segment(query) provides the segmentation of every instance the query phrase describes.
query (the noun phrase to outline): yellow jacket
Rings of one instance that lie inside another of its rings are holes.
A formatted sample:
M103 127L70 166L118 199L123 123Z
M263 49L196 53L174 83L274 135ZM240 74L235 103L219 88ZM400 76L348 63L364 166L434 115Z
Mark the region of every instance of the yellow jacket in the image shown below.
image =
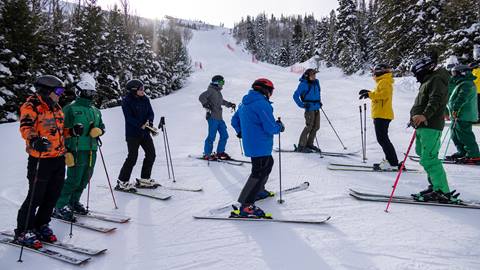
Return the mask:
M369 97L372 101L371 106L371 114L372 118L379 118L393 120L394 116L392 105L393 89L393 82L394 82L392 73L387 73L380 76L374 78L376 82L375 89L369 93Z
M480 94L480 68L477 68L472 70L472 74L477 78L474 81L475 87L476 85L477 93Z

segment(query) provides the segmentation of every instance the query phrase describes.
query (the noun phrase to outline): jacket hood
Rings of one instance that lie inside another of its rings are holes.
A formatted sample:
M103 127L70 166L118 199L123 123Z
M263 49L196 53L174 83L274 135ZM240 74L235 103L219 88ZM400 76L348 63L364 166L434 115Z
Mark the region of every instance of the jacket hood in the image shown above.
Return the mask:
M209 90L215 90L219 91L223 89L224 88L213 84L209 84L208 89Z
M309 81L302 75L299 79L300 82L309 83ZM319 80L317 79L314 80L314 81L311 82L319 82Z
M455 82L457 83L467 81L472 81L472 82L477 78L470 72L469 72L465 75L467 76L457 77L458 78L453 77Z
M242 104L250 104L254 102L264 100L268 101L268 99L262 94L252 89L250 90L249 90L248 94L244 96L242 100Z
M390 73L386 73L380 76L375 77L374 79L377 83L378 82L382 80L387 80L393 82L393 73L389 72Z

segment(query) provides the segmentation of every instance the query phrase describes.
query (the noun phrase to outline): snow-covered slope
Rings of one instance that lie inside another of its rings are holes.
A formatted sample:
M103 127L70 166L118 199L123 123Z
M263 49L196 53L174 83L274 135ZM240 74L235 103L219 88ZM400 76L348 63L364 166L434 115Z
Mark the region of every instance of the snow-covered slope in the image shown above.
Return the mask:
M385 204L355 201L347 195L347 188L358 188L366 191L389 192L395 177L395 173L367 173L335 172L325 169L329 161L360 162L360 157L346 159L327 157L321 159L316 155L282 154L283 186L290 186L306 180L311 182L311 189L285 197L287 203L280 205L273 200L258 203L262 207L272 213L274 217L332 215L332 219L325 225L260 224L217 221L193 220L192 214L206 213L208 209L236 199L250 171L250 166L232 166L189 159L187 154L201 154L206 130L204 112L197 98L206 88L213 74L222 74L226 80L223 94L225 99L238 103L256 78L267 77L275 83L273 100L276 116L282 117L287 129L282 135L282 146L289 147L296 143L304 124L303 111L296 107L291 97L297 85L299 75L283 68L261 63L252 63L251 56L235 45L227 30L218 29L211 31L195 31L189 49L193 62L201 62L203 69L197 68L186 87L174 94L152 101L158 122L160 116L165 116L171 145L176 178L179 186L202 186L205 191L198 193L174 192L170 201L157 201L128 194L115 193L120 209L114 210L100 158L97 163L92 182L90 204L91 209L127 215L133 217L130 223L117 225L117 231L106 235L76 228L72 240L68 236L69 226L53 221L52 226L60 239L76 244L109 249L107 253L94 258L82 268L89 269L346 269L479 269L480 211L404 205L392 205L390 214L384 213ZM357 93L359 89L373 87L373 81L370 77L345 76L335 69L324 69L317 75L321 82L324 109L350 151L361 149ZM18 208L26 193L26 154L18 130L18 123L0 125L1 141L0 172L2 187L0 191L0 229L14 228ZM107 128L103 150L111 179L114 182L126 155L123 118L120 107L102 111ZM405 128L409 109L416 93L411 78L397 80L394 101L396 119L391 124L390 134L399 156L406 150L412 131ZM23 263L16 263L19 249L0 244L0 269L74 269L78 268L26 251ZM451 186L461 192L464 199L477 199L480 195L479 168L446 165ZM396 194L409 194L423 189L427 183L425 174L403 174ZM324 117L318 137L321 148L327 151L340 151L341 147ZM157 154L153 177L162 183L169 184L162 140L160 136L156 138ZM368 162L380 161L383 154L375 141L372 122L368 119ZM239 144L233 130L229 127L230 138L226 150L235 157L240 158ZM274 191L278 188L278 156L274 153L276 163L267 186ZM224 113L225 122L230 122L231 114L227 108ZM133 175L138 176L141 163L141 154ZM408 167L417 168L418 164L407 162Z

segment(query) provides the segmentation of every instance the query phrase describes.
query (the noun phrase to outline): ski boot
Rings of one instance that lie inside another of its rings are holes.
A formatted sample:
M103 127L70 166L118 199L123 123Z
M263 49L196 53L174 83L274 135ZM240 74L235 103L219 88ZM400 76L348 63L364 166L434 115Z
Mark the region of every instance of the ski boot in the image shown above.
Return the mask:
M216 158L222 160L232 160L232 159L227 153L223 152L222 153L218 153L216 154Z
M87 215L89 211L84 207L84 205L79 202L74 202L76 203L71 204L71 208L73 212L78 214L81 215Z
M295 152L304 153L312 153L315 151L305 146L298 146L297 148L296 146Z
M275 195L275 193L271 191L265 190L258 192L256 196L255 201L263 200L264 199L270 197L274 197Z
M306 148L308 148L312 150L314 152L322 153L320 152L322 152L321 149L313 145L307 145Z
M398 170L399 172L402 167L403 161L400 161L398 165ZM405 165L403 168L403 171L407 171L407 169Z
M149 178L150 179L137 178L136 181L135 187L138 188L145 188L154 189L156 188L161 185L159 184L153 179Z
M461 159L465 157L465 153L464 153L457 152L449 156L445 156L445 160L448 161L458 161L456 160Z
M54 208L54 210L52 214L52 217L64 220L70 222L76 222L76 219L73 212L71 208L67 205L62 208Z
M397 171L398 169L398 165L396 166L392 166L388 161L384 159L379 163L374 163L373 165L373 169L376 171Z
M46 224L39 227L39 228L35 230L35 233L37 237L40 241L44 241L46 242L53 243L57 241L57 237L56 236L51 229L48 224Z
M267 213L265 213L262 209L258 207L253 204L245 204L239 207L238 209L237 207L232 205L234 209L231 213L230 218L251 218L258 219L262 218L267 219L272 219L271 214Z
M457 197L460 195L459 193L455 194L456 190L454 190L448 193L444 193L440 190L436 191L431 190L433 191L425 193L423 195L416 197L414 197L414 200L424 202L436 202L444 204L460 204L463 202Z
M14 242L18 244L23 245L27 247L35 249L39 249L43 247L43 246L40 240L38 240L36 235L32 231L20 232L16 229L15 230Z
M429 185L426 189L419 192L415 194L411 194L412 198L416 200L418 200L418 198L420 198L425 194L433 192L433 185Z
M117 190L127 192L133 192L133 193L137 192L137 191L133 184L127 181L125 182L118 180L117 181L117 185L115 186L115 190Z
M216 158L215 154L204 154L202 158L202 159L210 161L215 161L217 160L217 156Z

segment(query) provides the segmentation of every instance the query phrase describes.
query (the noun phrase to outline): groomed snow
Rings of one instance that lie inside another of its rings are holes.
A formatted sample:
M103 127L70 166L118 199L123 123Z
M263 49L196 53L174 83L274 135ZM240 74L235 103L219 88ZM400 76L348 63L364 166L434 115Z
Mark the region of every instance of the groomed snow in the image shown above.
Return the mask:
M347 188L387 193L395 179L395 173L370 173L336 172L327 170L328 162L361 162L360 156L349 159L286 153L282 155L283 186L287 187L307 180L311 182L310 190L285 196L286 204L280 205L273 200L258 203L261 207L272 213L274 217L332 215L332 219L325 225L304 225L194 220L191 215L207 212L211 208L236 199L250 171L250 166L239 167L205 162L188 158L187 154L201 154L206 130L204 112L197 98L206 88L213 74L222 74L225 78L224 99L238 103L256 78L267 77L275 83L273 102L276 116L281 116L287 130L282 134L282 146L289 147L296 143L304 124L303 111L297 108L291 97L300 77L288 69L262 63L252 63L250 55L244 53L225 30L195 31L189 46L192 62L201 62L203 69L197 69L183 89L171 95L152 101L156 115L155 124L165 115L178 186L202 186L205 191L198 193L174 192L170 201L157 201L128 194L115 193L120 209L114 211L100 157L93 175L89 208L132 216L128 224L98 223L118 227L112 234L102 234L74 227L74 237L69 239L69 226L55 221L51 224L59 239L79 245L108 249L107 253L93 258L81 269L210 269L380 269L384 270L409 269L479 269L480 211L474 210L393 204L389 214L384 212L385 204L356 201L348 196ZM369 76L344 76L336 69L322 69L318 75L321 84L324 109L349 150L361 150L357 90L375 86ZM20 136L18 123L0 125L2 155L0 159L2 186L0 190L0 229L14 229L17 211L25 196L27 188L24 142ZM107 130L103 140L103 150L111 180L115 181L126 155L126 144L124 140L124 122L120 107L102 111ZM406 128L409 110L416 94L413 78L396 79L394 102L395 118L390 127L390 135L401 159L413 132ZM27 251L23 263L16 263L19 249L0 244L0 269L80 269ZM464 199L478 199L480 195L479 168L451 165L446 165L451 187L458 190ZM406 195L427 187L426 174L403 174L396 194ZM168 180L162 136L155 138L158 153L152 176L163 184L173 184ZM324 117L317 137L324 151L341 151L341 146ZM384 156L375 140L371 118L367 120L368 162L377 162ZM226 108L223 113L231 134L226 150L236 158L241 158L238 140L229 124L232 113ZM273 190L278 189L278 155L274 152L275 164L267 187ZM132 176L139 176L140 159ZM406 167L419 168L418 164L408 161ZM455 151L451 144L449 152ZM86 202L86 191L82 199Z

